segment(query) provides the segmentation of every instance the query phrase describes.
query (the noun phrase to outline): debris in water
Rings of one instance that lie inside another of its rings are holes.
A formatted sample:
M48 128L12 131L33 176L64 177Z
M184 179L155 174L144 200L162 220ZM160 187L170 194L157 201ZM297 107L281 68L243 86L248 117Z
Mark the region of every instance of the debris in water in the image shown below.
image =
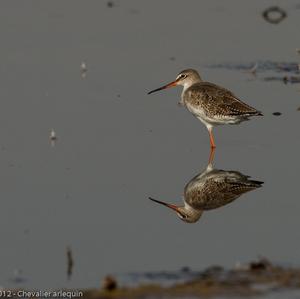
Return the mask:
M275 116L279 116L283 114L280 112L273 112L274 117Z
M287 13L281 8L277 6L273 6L264 10L262 14L263 18L268 22L272 24L277 24L279 23L287 17Z
M256 76L257 69L258 67L258 63L255 63L251 69L247 70L246 71L246 72L251 74L255 76Z
M85 62L82 62L80 66L81 76L83 78L85 78L87 74L87 66Z
M54 129L51 129L50 135L50 139L53 140L57 140L57 137L55 132Z
M297 63L278 63L278 69L280 69L282 71L289 72L293 72L298 73L300 69L300 65Z
M72 251L70 247L68 246L66 250L67 260L67 277L69 281L71 277L72 276L74 263Z
M215 266L211 266L205 269L201 274L202 277L206 277L207 278L211 277L212 278L218 276L218 274L222 273L223 271L224 273L224 268L220 266L216 265Z
M107 7L111 8L115 6L114 2L112 1L108 1L107 3Z
M53 147L55 146L57 139L56 133L55 133L54 129L51 129L50 133L50 137L49 137L52 148Z
M284 76L283 79L284 83L300 83L300 77L298 76Z
M265 258L261 258L257 261L253 261L249 263L249 270L254 271L262 270L266 270L272 268L272 265L270 261Z
M280 61L282 62L274 61L270 61L266 60L268 61L259 61L246 63L240 64L242 63L236 63L232 62L212 64L206 66L210 68L214 68L232 70L242 71L247 73L251 71L252 72L258 72L258 71L262 73L265 72L288 72L296 74L299 74L300 69L299 62L293 61L295 62L290 62Z
M190 268L188 266L184 266L179 270L182 272L190 272Z
M102 288L107 291L112 291L116 289L117 289L117 282L115 278L109 275L107 275L104 279L102 283Z

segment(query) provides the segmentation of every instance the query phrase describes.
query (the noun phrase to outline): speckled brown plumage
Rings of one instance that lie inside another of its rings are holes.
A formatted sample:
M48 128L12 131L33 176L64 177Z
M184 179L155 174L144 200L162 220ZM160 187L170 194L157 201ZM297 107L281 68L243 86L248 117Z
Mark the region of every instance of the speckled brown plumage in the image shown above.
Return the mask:
M193 85L187 89L183 95L183 100L185 105L189 108L189 104L190 105L196 108L191 112L197 116L197 110L199 109L203 110L208 117L217 122L227 118L232 119L233 123L237 123L243 120L247 120L249 116L258 115L262 115L261 112L239 100L232 92L215 84L207 82L200 82Z
M235 171L228 171L212 169L198 175L191 180L185 187L184 196L186 203L195 209L208 210L217 208L225 205L235 200L243 194L247 192L261 187L262 182L253 180L239 172Z
M183 105L207 127L209 133L211 148L215 148L215 144L212 130L214 126L228 124L238 124L243 121L248 120L250 116L257 116L262 115L262 113L238 99L232 92L215 84L203 81L197 71L192 69L186 69L178 74L175 81L156 89L152 90L148 94L161 90L179 85L183 85L183 90L179 104Z
M180 218L182 220L188 223L193 223L198 221L202 215L204 211L218 208L228 204L239 198L242 194L261 187L263 182L249 179L251 178L237 171L230 171L214 169L213 168L212 164L214 156L214 149L211 150L210 156L208 165L205 170L190 180L185 186L183 199L184 203L182 206L171 204L151 198L152 201L165 206L175 211Z

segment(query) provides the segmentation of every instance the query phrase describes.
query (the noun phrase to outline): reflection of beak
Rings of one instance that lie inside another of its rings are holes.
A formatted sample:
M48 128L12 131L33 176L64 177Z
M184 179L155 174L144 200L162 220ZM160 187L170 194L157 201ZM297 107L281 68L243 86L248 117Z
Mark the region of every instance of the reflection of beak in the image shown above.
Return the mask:
M165 206L177 212L179 212L178 209L179 208L175 205L170 204L154 199L150 197L149 198L149 199L157 203Z
M153 90L147 93L149 94L154 93L154 92L162 90L168 88L172 87L177 86L177 84L178 80L176 80L172 82L159 88Z

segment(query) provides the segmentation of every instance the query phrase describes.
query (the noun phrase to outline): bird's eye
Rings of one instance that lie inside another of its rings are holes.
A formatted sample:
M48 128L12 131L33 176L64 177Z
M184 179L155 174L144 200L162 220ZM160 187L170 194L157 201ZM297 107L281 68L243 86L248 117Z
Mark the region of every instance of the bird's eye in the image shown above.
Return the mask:
M181 74L180 77L182 79L186 78L188 76L184 74Z

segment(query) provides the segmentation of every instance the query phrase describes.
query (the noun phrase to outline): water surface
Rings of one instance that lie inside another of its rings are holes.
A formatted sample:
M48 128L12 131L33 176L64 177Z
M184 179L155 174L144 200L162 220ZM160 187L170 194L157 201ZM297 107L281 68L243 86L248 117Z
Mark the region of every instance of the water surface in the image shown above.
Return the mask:
M0 285L7 287L44 288L77 287L97 287L106 273L121 274L150 271L176 271L185 266L198 270L215 264L230 267L237 262L246 262L261 254L276 262L299 265L299 158L299 85L285 85L281 82L256 79L242 70L208 67L214 64L232 63L249 65L257 61L298 62L299 57L294 49L299 48L299 1L293 0L277 2L288 12L288 17L278 25L268 24L261 16L261 11L270 5L269 1L191 1L127 1L115 1L114 7L108 7L105 1L22 2L4 1L0 3L1 64L0 157L1 202L0 233L2 237L0 256ZM246 102L262 111L265 116L237 126L218 127L215 131L217 146L215 163L219 169L234 169L265 182L264 188L246 194L230 205L208 212L194 225L185 224L169 211L158 207L148 200L148 195L179 204L185 184L195 175L205 168L209 154L209 140L206 128L187 111L177 105L180 93L179 88L147 96L147 91L173 80L178 72L187 67L198 69L204 79L227 87ZM72 249L74 264L72 278L67 280L67 246ZM53 127L58 137L55 147L51 147L48 136ZM86 62L88 70L85 79L80 76L80 64ZM271 114L278 110L283 114L277 118Z

